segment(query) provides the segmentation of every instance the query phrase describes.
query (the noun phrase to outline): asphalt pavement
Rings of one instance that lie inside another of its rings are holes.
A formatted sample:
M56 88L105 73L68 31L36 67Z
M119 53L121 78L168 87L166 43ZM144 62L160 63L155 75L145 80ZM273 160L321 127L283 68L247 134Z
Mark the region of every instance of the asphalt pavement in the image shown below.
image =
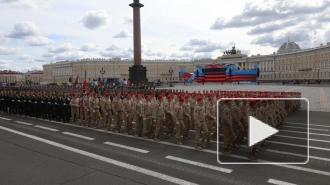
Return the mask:
M307 164L246 164L242 165L234 164L218 164L217 159L217 142L206 145L207 149L200 151L194 149L194 139L183 141L184 145L176 145L174 137L163 136L160 143L129 135L105 131L100 129L92 129L70 124L4 114L0 114L0 174L1 184L75 184L79 185L88 184L286 184L329 184L330 178L330 117L329 113L310 111L309 160ZM259 156L259 163L274 162L305 162L306 157L307 131L306 115L306 111L299 111L287 118L285 126L268 142L269 146L263 146ZM247 148L244 144L242 148L234 149L232 156L224 158L232 162L252 162L247 157ZM222 152L221 137L219 143L219 151ZM192 138L194 137L193 129L190 133Z

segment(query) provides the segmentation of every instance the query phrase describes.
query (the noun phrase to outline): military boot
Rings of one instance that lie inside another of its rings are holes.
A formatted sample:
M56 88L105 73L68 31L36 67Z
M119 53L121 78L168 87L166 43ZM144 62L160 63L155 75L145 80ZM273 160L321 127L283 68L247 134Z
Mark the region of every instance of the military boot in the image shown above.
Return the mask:
M206 148L204 144L204 140L202 140L200 144L201 148L205 149Z
M203 150L202 149L199 145L200 144L195 144L195 149L199 150Z
M179 145L182 145L183 144L180 140L179 138L177 141L178 146Z
M224 148L223 153L225 155L231 155L231 152L227 149L229 148Z
M253 155L253 153L249 153L248 159L255 161L257 160L256 156Z

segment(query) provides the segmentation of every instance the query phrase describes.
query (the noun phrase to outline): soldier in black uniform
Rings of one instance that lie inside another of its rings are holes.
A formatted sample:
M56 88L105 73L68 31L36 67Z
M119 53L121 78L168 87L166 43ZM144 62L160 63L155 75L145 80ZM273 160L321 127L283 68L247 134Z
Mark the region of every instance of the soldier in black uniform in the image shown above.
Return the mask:
M40 118L40 111L41 101L40 92L37 92L35 98L34 108L35 116L36 118Z
M55 98L51 92L50 92L47 98L47 116L50 122L53 118L54 120L55 111L54 113L54 108Z
M23 97L23 114L26 118L27 117L29 109L28 110L29 106L29 101L28 103L29 99L29 92L26 92L24 96Z
M9 114L13 114L13 108L14 106L13 105L15 101L14 96L12 91L10 91L8 98L8 102Z
M60 121L60 116L61 102L59 93L55 96L53 110L54 114L54 118L56 121Z
M34 114L34 101L35 99L33 94L31 93L33 93L32 91L29 95L28 100L28 115L29 117L33 117L34 116L33 112Z
M21 116L23 112L23 91L21 91L18 96L17 101L17 114Z
M48 101L46 93L47 92L43 92L42 96L41 97L41 111L40 109L41 114L41 118L43 119L47 119L47 105Z
M3 109L4 105L4 91L1 91L0 96L0 112L4 112L3 111L4 107Z
M63 103L63 122L65 123L69 123L69 122L71 115L71 109L70 104L71 98L69 94L67 93L63 93L63 98L64 96Z

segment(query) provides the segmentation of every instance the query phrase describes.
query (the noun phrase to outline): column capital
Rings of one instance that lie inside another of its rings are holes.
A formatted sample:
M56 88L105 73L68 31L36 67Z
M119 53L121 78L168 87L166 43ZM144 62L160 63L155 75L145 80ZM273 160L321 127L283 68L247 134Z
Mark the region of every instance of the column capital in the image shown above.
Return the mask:
M140 0L134 0L134 1L135 2L128 5L132 7L133 8L137 8L135 7L140 8L144 7L145 6L138 1Z

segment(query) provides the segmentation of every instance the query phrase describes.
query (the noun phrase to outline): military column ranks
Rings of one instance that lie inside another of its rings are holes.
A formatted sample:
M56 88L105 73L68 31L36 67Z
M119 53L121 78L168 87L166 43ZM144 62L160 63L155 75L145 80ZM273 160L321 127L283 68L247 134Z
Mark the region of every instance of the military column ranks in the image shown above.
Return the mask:
M98 123L102 122L101 128L110 131L114 125L113 131L120 133L129 134L161 142L163 138L170 137L175 138L177 144L184 144L181 136L185 140L192 139L190 130L195 129L195 148L199 150L206 148L211 139L215 140L222 131L224 141L223 154L231 155L234 149L239 147L247 142L248 132L248 116L252 115L274 127L281 128L287 116L292 114L300 108L300 100L258 100L258 98L301 98L301 92L244 91L217 91L189 92L181 90L121 89L114 89L106 86L96 88L91 92L81 92L81 88L76 90L59 88L48 89L39 87L39 89L9 88L0 90L0 109L1 113L40 118L68 123L79 124L83 126L100 128ZM261 146L268 144L265 140L247 149L247 157L252 160L256 160ZM222 98L245 98L256 98L250 101L244 100L232 100L220 101L218 115L216 115L216 101ZM131 128L136 127L134 132Z

